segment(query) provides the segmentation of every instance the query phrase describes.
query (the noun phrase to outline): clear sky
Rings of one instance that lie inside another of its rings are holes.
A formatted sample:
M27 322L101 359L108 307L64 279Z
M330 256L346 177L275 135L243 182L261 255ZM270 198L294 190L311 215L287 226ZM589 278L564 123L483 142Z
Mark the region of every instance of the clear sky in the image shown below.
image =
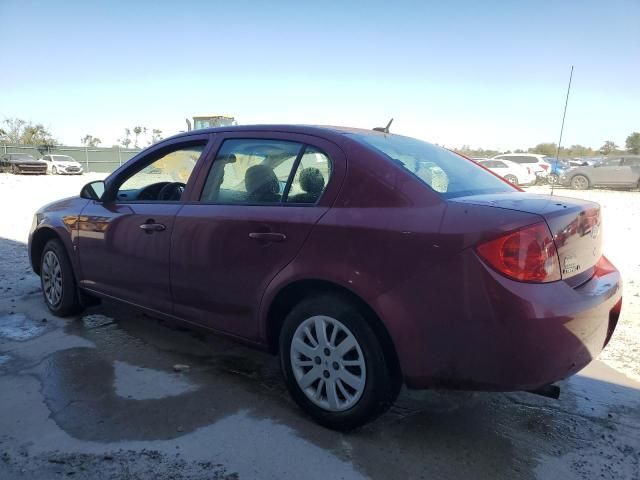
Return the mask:
M454 1L244 1L111 1L103 2L0 0L0 118L17 117L43 123L64 143L77 145L84 134L99 136L107 147L116 142L125 128L140 125L173 134L185 128L184 118L200 114L232 114L242 123L309 123L371 127L384 125L390 117L396 118L392 130L444 145L510 149L557 141L570 65L576 65L563 143L598 147L608 138L623 146L627 134L640 130L640 1Z

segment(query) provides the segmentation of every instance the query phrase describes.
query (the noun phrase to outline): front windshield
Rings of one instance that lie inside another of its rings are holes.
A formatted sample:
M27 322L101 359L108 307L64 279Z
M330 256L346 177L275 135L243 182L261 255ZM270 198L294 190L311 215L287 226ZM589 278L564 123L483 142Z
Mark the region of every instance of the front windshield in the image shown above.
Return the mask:
M64 155L52 155L52 159L56 161L63 161L67 162L70 161L75 161L74 159L68 156Z
M446 198L492 193L500 193L517 191L509 184L469 160L445 149L413 138L396 135L357 134L347 134L358 141L372 147L385 155L410 172L431 188Z

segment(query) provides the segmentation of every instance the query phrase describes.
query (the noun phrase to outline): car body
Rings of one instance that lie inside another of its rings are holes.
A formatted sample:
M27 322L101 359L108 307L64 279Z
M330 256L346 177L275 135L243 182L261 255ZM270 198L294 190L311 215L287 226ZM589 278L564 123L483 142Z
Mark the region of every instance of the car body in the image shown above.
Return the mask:
M516 185L525 186L533 185L537 182L537 177L530 167L506 160L490 159L484 160L477 160L479 164L490 170L510 182Z
M52 174L70 174L79 175L83 173L82 165L73 158L67 155L49 154L42 157L39 161L45 162L47 166L47 173Z
M78 196L47 205L36 213L29 238L29 255L34 270L41 277L45 302L56 315L72 314L96 298L118 299L158 316L222 333L279 355L285 379L293 398L322 425L343 430L357 427L384 411L394 400L402 383L412 388L441 387L495 391L534 390L575 373L595 358L609 341L619 315L622 291L620 273L601 255L600 208L595 202L528 194L464 157L421 141L397 135L348 128L276 125L200 129L164 140L137 155L103 181L89 183Z
M552 184L556 184L559 180L562 175L565 175L568 170L574 166L571 161L562 159L558 159L551 157L547 157L546 160L550 165L550 169L548 174L546 178L547 183Z
M593 166L602 162L606 157L576 157L568 160L569 166L573 167L582 166Z
M551 167L546 155L523 153L509 153L507 154L501 154L493 157L492 160L508 160L530 168L533 171L540 181L545 182Z
M608 158L605 160L592 166L582 166L573 168L565 172L560 178L560 183L564 186L568 186L574 189L586 189L599 186L603 187L622 188L640 188L640 156L634 155L623 155Z
M6 154L0 155L0 171L9 172L16 174L46 174L46 164L35 159L30 155L22 153L8 153Z

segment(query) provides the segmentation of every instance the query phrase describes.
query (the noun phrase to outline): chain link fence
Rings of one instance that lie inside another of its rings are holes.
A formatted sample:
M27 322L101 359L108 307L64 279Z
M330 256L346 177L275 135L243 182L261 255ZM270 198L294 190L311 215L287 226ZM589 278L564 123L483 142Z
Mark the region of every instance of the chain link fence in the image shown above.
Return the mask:
M0 145L0 154L15 153L22 153L31 155L33 158L38 159L45 155L52 154L67 155L82 164L85 172L91 172L110 173L141 151L141 149L128 149L117 147L106 148L94 147L83 147L65 146L45 147L21 145L3 145Z

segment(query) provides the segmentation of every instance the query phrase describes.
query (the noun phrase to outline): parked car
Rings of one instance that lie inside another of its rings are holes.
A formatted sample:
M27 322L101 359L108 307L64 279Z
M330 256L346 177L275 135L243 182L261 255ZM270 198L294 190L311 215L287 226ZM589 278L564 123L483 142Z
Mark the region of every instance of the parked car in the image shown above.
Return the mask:
M599 354L612 336L620 312L622 284L618 270L601 254L600 206L585 200L527 194L466 158L419 140L381 132L332 127L268 125L204 129L181 134L147 148L102 181L91 182L76 196L45 206L35 214L28 246L31 264L41 280L44 301L54 315L71 315L102 297L124 301L155 316L207 328L279 355L285 382L294 400L320 424L346 431L366 423L390 407L404 382L410 388L445 388L498 391L539 390L580 370Z
M46 174L46 165L42 162L36 160L30 155L22 153L10 153L6 154L0 155L0 171L9 172L16 174Z
M566 171L573 167L570 161L560 159L556 159L551 157L547 157L546 160L550 165L550 169L546 179L548 184L557 184L560 177L566 173Z
M536 184L537 177L536 176L529 167L512 162L508 160L492 160L479 160L478 163L488 169L515 185L522 185L524 186Z
M565 186L569 186L574 189L582 190L597 186L625 188L640 188L640 156L636 156L628 155L609 158L598 164L591 166L584 166L573 168L560 177L560 183Z
M83 169L80 163L70 156L54 154L52 155L46 155L41 158L41 161L45 162L47 166L47 172L54 175L59 174L83 174Z
M493 157L494 160L508 160L519 164L528 166L534 173L540 182L545 182L551 167L545 155L518 153L513 154L503 154Z

